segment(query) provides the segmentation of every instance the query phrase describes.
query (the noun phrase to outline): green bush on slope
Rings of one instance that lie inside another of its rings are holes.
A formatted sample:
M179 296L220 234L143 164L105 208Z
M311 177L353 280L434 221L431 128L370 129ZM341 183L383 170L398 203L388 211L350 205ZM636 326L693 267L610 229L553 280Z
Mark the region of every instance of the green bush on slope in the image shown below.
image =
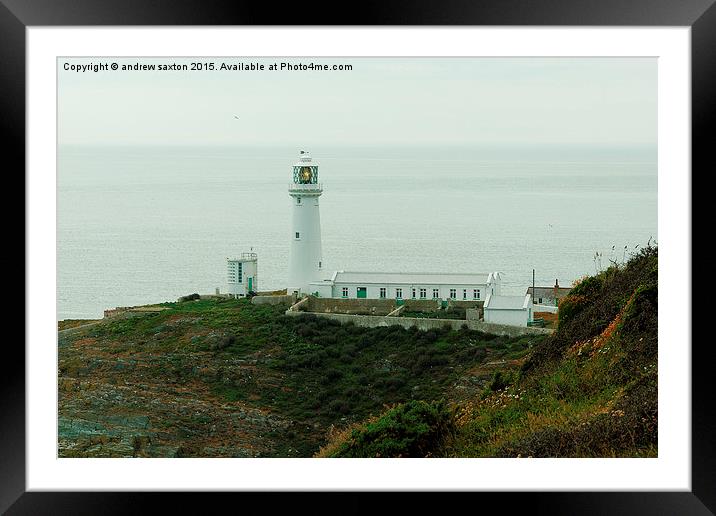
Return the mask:
M425 457L430 455L433 450L439 449L444 440L454 431L455 423L453 414L443 401L427 402L414 400L390 409L380 417L352 430L349 437L333 450L326 451L327 455L333 457Z

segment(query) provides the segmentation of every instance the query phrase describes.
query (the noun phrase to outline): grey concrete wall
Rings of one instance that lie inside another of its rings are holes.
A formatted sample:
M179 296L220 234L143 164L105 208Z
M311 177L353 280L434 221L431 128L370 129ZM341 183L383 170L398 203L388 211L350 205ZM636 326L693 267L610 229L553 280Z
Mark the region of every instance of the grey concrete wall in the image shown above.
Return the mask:
M370 328L384 326L399 325L406 328L416 327L421 330L426 330L448 326L452 329L457 330L466 325L469 329L499 335L505 335L511 337L530 334L548 334L553 333L552 329L533 327L515 327L488 323L473 320L469 321L463 320L439 319L396 317L355 315L332 313L293 312L286 311L288 316L301 316L305 314L310 314L335 320L344 323L351 322L358 326Z
M544 312L551 313L555 314L558 313L558 307L554 306L534 304L533 307L533 312Z
M251 303L256 305L265 304L275 305L282 304L292 304L293 297L290 295L278 295L276 296L255 296L251 298Z
M302 307L305 311L314 312L335 313L365 315L386 315L391 312L396 308L395 301L391 299L347 299L325 298L318 298L310 296L307 304Z

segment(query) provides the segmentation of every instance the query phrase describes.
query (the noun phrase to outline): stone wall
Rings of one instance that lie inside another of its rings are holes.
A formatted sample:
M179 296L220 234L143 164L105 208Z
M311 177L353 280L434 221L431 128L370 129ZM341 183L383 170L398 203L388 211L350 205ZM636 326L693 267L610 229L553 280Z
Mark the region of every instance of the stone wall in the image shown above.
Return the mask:
M554 314L558 313L558 307L556 306L534 304L533 306L533 310L535 313L540 312L545 312Z
M304 314L308 314L331 319L344 323L351 322L358 326L370 328L384 326L399 325L405 328L417 327L422 330L447 327L456 330L460 329L464 324L469 329L497 335L516 336L532 334L548 334L553 333L552 329L533 327L520 327L486 323L482 321L470 320L433 319L423 318L394 317L355 315L332 313L295 312L287 311L286 314L290 316L300 316Z
M395 301L391 299L348 299L326 298L317 298L313 296L309 296L307 303L300 308L302 311L328 313L367 315L386 315L394 310L396 307Z

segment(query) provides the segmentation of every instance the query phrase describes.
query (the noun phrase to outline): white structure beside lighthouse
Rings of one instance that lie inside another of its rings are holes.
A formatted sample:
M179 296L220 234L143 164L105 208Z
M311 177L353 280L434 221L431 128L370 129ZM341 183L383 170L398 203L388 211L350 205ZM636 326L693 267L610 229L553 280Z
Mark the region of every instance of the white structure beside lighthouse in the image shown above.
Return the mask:
M323 276L323 272L319 198L322 193L322 186L319 182L318 169L318 163L314 162L307 151L301 151L299 161L293 165L292 181L289 185L288 191L291 198L292 208L287 293L307 294L311 293L310 283L320 281Z
M227 274L228 294L232 297L238 298L247 296L252 291L256 292L258 288L257 267L257 254L252 252L247 253L242 253L241 258L227 258Z

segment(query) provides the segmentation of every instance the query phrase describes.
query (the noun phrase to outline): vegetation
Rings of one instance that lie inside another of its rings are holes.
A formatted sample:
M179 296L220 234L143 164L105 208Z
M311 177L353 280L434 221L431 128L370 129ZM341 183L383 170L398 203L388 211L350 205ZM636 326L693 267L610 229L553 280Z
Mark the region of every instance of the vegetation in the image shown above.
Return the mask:
M455 403L455 431L433 440L431 446L422 441L421 453L427 456L466 457L653 457L657 455L657 301L658 257L656 248L647 247L624 265L615 265L595 276L583 279L560 304L558 331L537 345L519 371L497 371L481 396ZM393 439L390 434L372 431L382 425L390 425L397 407L349 433L336 434L324 450L332 450L329 456L344 453L372 455L375 449L388 449Z
M533 339L511 339L500 336L486 341L482 333L466 330L454 331L439 329L424 331L396 326L367 329L350 324L342 325L335 321L306 314L300 318L279 316L262 328L272 336L284 336L279 351L266 365L285 376L281 387L261 393L262 398L270 397L275 407L294 418L313 417L327 425L344 415L356 420L366 417L386 404L415 399L430 400L439 398L460 372L483 361L487 355L488 342L501 349L500 355L511 353L513 357L523 356ZM224 351L239 356L248 348L245 342L229 347ZM228 392L237 393L243 389L241 382L228 386ZM227 383L221 383L220 389L227 393Z
M422 318L451 319L455 319L462 320L466 319L466 309L463 307L452 307L448 308L441 308L437 310L428 312L403 310L400 314L401 317Z
M98 322L101 320L83 319L66 319L58 322L58 330L63 330L77 327L92 323Z
M182 445L176 452L183 456L216 456L236 454L236 449L217 442L239 438L247 433L245 422L237 422L235 427L219 430L237 412L251 413L254 422L276 417L281 421L260 430L262 436L250 435L256 449L260 440L265 447L262 456L311 456L319 450L331 426L342 428L382 412L385 406L414 401L430 402L449 397L454 385L461 385L460 396L480 392L492 376L495 366L484 365L496 360L505 367L517 367L542 336L500 337L464 329L454 331L446 328L423 331L396 326L368 329L306 314L299 317L284 316L286 306L254 305L245 299L218 298L164 303L168 310L136 317L116 317L89 328L76 335L60 337L60 382L64 387L60 402L60 417L96 421L108 414L140 413L149 417L155 444L161 435ZM162 400L148 412L145 402L134 402L125 390L99 395L100 390L128 384L133 392L152 392L151 397ZM189 396L199 407L189 416L185 396ZM80 453L95 456L90 445ZM136 453L141 456L150 452L143 448ZM114 398L125 400L120 403L109 403ZM135 443L135 433L127 446Z
M455 429L455 421L452 413L443 401L431 402L411 401L396 406L387 411L382 417L372 419L362 426L350 429L350 433L342 436L337 445L320 450L319 456L330 457L425 457L430 456L432 450L440 446Z

